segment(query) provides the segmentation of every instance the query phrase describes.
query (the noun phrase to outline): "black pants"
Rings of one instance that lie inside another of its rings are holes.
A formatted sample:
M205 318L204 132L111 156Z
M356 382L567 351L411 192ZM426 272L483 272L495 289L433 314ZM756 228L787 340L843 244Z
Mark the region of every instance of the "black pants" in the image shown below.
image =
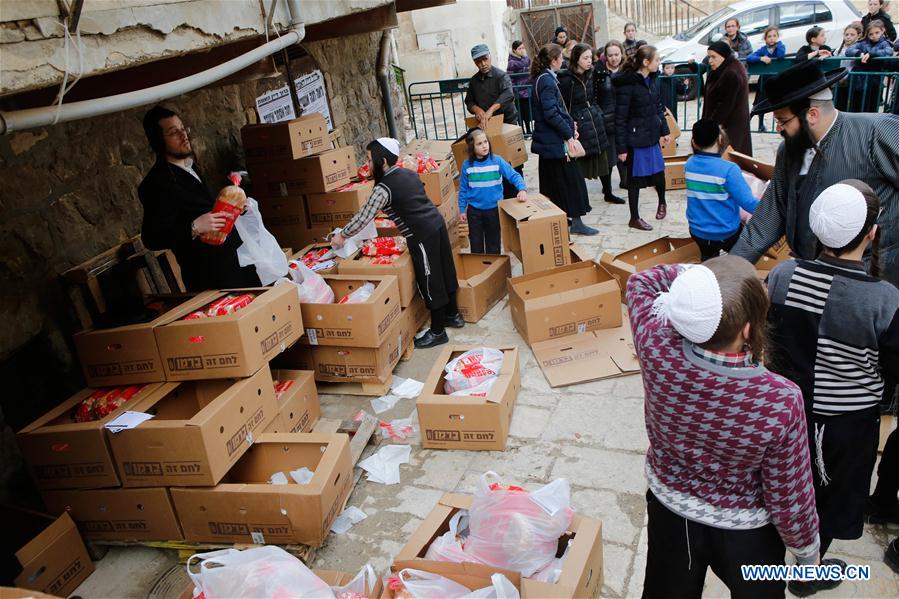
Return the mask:
M885 444L877 471L878 478L875 490L871 498L877 505L887 508L896 504L899 491L899 427L891 432Z
M519 98L519 122L526 134L532 134L532 117L531 102L529 98Z
M515 198L518 193L518 188L509 181L503 177L503 199ZM524 177L523 171L524 165L520 165L514 169L518 174Z
M483 210L469 205L466 210L469 229L469 239L472 253L500 254L501 247L500 228L498 208Z
M643 594L643 598L701 598L707 568L711 568L730 590L732 598L749 598L784 597L785 583L781 581L747 581L743 579L740 565L784 565L785 547L773 524L750 530L732 530L716 528L685 519L666 508L649 490L647 496L648 522L648 552Z
M450 242L445 224L441 222L438 230L424 238L412 237L409 241L409 250L415 272L418 289L433 317L435 310L441 310L441 315L449 303L455 304L455 294L458 287L458 281ZM443 330L443 321L441 317L436 322L432 322L432 328L436 334ZM448 315L453 316L457 310Z
M739 239L742 228L740 228L735 234L723 240L715 241L702 239L691 233L691 236L700 248L701 260L703 262L711 258L718 257L721 251L729 252Z

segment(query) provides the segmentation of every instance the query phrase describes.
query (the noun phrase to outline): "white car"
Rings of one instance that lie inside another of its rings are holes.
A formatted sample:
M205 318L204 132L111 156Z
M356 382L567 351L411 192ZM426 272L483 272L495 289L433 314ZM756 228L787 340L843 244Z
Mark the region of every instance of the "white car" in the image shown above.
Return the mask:
M785 44L787 55L796 53L800 47L806 44L805 36L808 29L813 26L823 27L827 34L827 44L836 50L841 45L843 29L854 21L860 20L862 16L849 0L744 0L722 8L685 30L656 44L660 58L683 63L691 58L702 60L706 55L709 44L719 33L723 35L726 21L735 17L740 21L740 31L747 35L754 50L764 45L763 30L770 25L778 25L780 29L780 40Z

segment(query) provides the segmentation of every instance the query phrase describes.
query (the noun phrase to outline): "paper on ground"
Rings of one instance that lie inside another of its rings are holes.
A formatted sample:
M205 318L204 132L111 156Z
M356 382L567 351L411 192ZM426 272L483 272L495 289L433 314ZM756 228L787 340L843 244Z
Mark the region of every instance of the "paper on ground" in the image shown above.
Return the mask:
M393 408L399 400L400 397L392 395L387 395L377 398L373 398L370 403L375 413L380 414Z
M154 417L154 415L146 413L133 411L125 411L117 417L106 424L104 427L112 433L116 433L124 430L133 429L143 422Z
M423 389L424 383L410 378L406 379L394 376L391 387L392 393L402 398L415 398L419 396Z
M359 467L368 472L368 480L388 485L400 483L399 465L409 463L411 445L390 445L382 448L372 455L358 463Z
M350 506L343 511L340 515L335 518L330 528L330 530L336 534L342 534L346 532L355 524L367 518L367 514L355 506Z

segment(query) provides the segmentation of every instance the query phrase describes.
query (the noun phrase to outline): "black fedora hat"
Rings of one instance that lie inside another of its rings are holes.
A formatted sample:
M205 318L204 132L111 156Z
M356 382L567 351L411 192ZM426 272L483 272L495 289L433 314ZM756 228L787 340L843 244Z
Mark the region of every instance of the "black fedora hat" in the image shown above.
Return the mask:
M765 98L752 106L751 116L765 113L782 108L792 103L809 97L822 90L830 87L845 77L848 73L848 69L840 68L823 73L815 60L809 60L795 65L774 76L766 82L764 88Z

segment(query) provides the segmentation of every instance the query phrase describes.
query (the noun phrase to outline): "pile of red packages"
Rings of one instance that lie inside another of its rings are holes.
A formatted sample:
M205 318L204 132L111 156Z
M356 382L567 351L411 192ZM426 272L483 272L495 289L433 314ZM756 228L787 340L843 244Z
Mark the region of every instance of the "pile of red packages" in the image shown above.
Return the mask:
M131 399L143 389L146 385L133 385L135 386L120 387L101 389L96 391L78 405L73 416L74 422L89 422L102 419L109 415Z
M430 173L439 169L439 164L427 153L417 153L414 158L411 154L404 155L400 160L400 165L405 168L412 170L420 174Z
M229 294L212 302L205 307L186 316L181 320L191 320L212 317L224 316L237 311L249 305L255 298L255 294L241 294L237 295Z
M363 243L362 250L363 255L371 257L378 256L388 256L399 255L405 252L407 248L405 237L395 236L393 237L379 237L367 240Z

